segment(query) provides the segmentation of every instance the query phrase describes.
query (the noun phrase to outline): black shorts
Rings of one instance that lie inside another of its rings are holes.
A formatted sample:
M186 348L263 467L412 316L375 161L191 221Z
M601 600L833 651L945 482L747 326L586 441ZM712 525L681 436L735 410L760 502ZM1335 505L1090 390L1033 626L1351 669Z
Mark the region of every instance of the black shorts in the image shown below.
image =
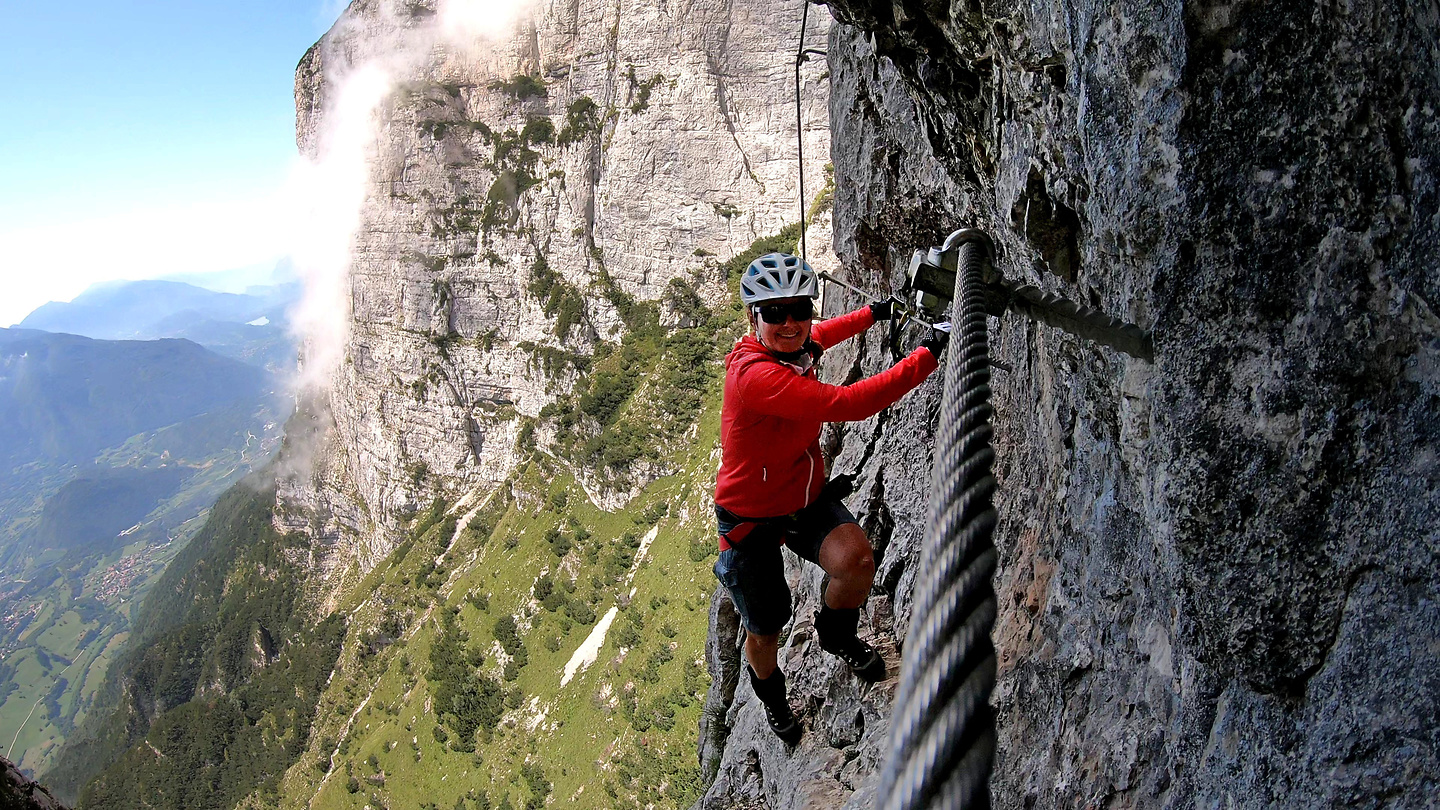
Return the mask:
M735 547L721 551L713 571L730 593L748 632L758 635L770 635L779 633L791 616L791 593L786 581L780 545L787 545L801 558L818 565L820 548L825 538L839 525L858 523L843 502L822 492L821 498L793 515L763 520ZM727 535L738 523L749 522L716 505L718 529L721 535Z

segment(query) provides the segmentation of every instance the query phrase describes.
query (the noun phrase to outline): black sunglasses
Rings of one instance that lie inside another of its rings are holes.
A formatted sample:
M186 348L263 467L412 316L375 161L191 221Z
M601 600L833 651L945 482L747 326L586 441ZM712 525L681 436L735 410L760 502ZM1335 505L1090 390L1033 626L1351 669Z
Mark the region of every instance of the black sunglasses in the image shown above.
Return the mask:
M799 322L813 319L814 313L813 302L809 299L805 299L786 304L782 303L759 305L754 308L765 323L773 325L780 325L785 323L788 316Z

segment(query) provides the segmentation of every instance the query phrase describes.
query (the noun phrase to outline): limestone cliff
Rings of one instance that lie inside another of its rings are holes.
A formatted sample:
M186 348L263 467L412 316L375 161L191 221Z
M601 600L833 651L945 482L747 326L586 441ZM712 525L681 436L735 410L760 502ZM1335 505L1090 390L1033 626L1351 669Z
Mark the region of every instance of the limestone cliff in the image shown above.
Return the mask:
M1438 653L1440 364L1437 190L1440 18L1433 3L939 3L833 0L830 52L836 248L852 281L895 289L910 253L960 226L983 227L997 238L1001 271L1155 330L1156 362L1150 365L1007 314L991 344L1013 371L996 374L1001 618L998 623L1000 749L991 790L997 807L1160 806L1428 806L1440 785ZM724 717L706 754L719 776L702 806L871 807L894 682L863 690L816 649L809 627L819 577L793 570L803 600L782 657L811 731L793 753L770 738L747 684L736 688L733 609L717 599L712 667L733 677L711 700ZM833 435L837 470L861 474L851 503L883 555L865 629L885 647L904 636L920 536L937 390L932 382L919 397ZM829 359L835 380L876 372L889 359L875 341Z
M1436 648L1440 386L1435 167L1440 151L1434 3L1313 4L831 2L838 25L816 8L810 34L829 59L805 69L806 169L816 181L835 163L834 249L850 281L894 290L910 253L967 224L994 234L1002 272L1155 330L1156 363L1143 363L1009 314L998 320L996 393L1000 528L1000 750L992 789L999 807L1424 804L1440 782ZM388 553L405 518L435 495L489 488L511 473L516 441L550 444L544 408L572 387L597 348L625 330L627 301L663 300L670 323L687 316L667 295L676 280L713 304L727 295L717 263L797 218L790 78L801 6L745 0L640 3L558 0L533 5L497 40L482 46L438 33L444 7L358 0L301 63L296 83L301 148L319 158L350 80L378 68L385 82L364 140L364 188L342 300L348 312L312 468L292 470L281 488L282 521L334 543L319 559L335 589ZM863 688L812 642L819 573L795 564L796 617L781 655L809 734L793 752L775 742L739 671L734 610L719 593L711 608L711 691L701 756L714 781L701 806L871 806L895 682ZM850 504L875 542L881 565L862 628L898 668L919 551L939 384L934 380L884 415L826 433L835 471L859 474ZM615 504L664 467L641 459L628 470L574 468L596 501ZM876 336L830 353L825 374L837 383L873 373L891 362Z
M719 263L799 218L792 70L801 7L746 0L645 3L559 0L529 4L492 39L456 36L445 28L447 4L357 1L299 64L296 85L299 145L317 161L342 120L348 85L380 72L384 90L362 139L364 188L340 302L350 309L320 423L331 425L309 468L295 470L281 486L282 521L337 544L320 562L332 573L365 571L392 549L401 521L436 495L493 487L512 471L517 437L534 435L533 417L572 386L601 341L618 341L628 301L661 299L677 280L712 303L728 295ZM818 192L827 158L826 68L817 62L804 71L806 165ZM597 501L613 505L664 468L642 461L623 472L576 469ZM824 47L827 14L811 22L811 45ZM490 4L455 1L448 5L485 15ZM673 323L685 315L670 307L663 317Z

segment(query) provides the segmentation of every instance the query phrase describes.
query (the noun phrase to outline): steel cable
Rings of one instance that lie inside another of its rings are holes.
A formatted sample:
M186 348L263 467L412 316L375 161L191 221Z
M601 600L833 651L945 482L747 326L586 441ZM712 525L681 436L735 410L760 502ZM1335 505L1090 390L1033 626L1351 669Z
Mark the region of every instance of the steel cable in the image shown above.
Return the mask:
M1035 320L1112 348L1153 364L1154 358L1153 340L1150 333L1138 326L1121 321L1097 309L1080 304L1027 283L1002 280L1001 286L1008 294L1008 308Z
M998 564L992 537L996 523L989 397L990 362L982 274L987 246L974 240L961 245L952 320L955 325L947 358L925 539L918 572L899 689L891 721L888 754L881 775L877 805L888 810L989 807L988 781L996 743L995 721L988 702L996 678L996 660L991 635L998 608L991 579Z

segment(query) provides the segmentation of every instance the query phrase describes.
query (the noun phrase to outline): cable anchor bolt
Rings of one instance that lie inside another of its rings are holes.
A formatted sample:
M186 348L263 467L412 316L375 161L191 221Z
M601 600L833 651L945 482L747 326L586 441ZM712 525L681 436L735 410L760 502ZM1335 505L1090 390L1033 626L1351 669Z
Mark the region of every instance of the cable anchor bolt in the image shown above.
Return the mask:
M942 246L914 251L903 292L912 294L916 307L937 320L947 308L954 297L961 248L976 242L984 247L982 271L983 297L987 314L998 317L1008 310L1090 341L1096 342L1150 363L1154 361L1153 337L1150 331L1112 317L1097 309L1080 304L1032 285L1008 280L994 267L994 243L985 232L972 228L957 230L949 235Z

